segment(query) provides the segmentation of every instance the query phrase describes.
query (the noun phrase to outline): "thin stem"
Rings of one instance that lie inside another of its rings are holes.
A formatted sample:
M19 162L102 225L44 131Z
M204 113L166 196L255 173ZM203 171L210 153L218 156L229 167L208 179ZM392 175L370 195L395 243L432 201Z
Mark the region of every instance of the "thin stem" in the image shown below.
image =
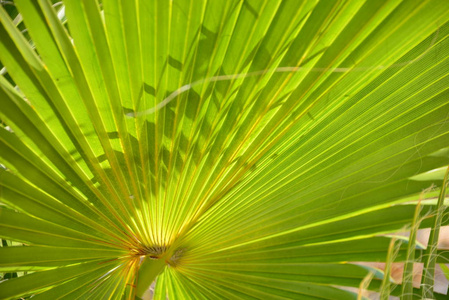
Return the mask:
M422 284L422 298L433 298L433 291L435 276L435 268L437 257L437 249L440 229L445 210L444 202L446 193L446 189L448 184L449 171L449 167L448 167L445 174L440 193L437 205L434 225L432 226L430 234L427 248L425 254L425 258L423 275Z

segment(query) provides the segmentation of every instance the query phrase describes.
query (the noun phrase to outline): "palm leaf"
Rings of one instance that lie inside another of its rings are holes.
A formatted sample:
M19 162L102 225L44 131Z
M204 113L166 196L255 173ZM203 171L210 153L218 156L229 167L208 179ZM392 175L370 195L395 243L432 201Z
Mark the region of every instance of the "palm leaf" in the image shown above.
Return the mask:
M154 299L357 299L357 288L370 273L375 275L363 288L397 296L403 289L392 287L387 272L349 263L359 261L392 261L389 235L415 223L414 214L423 189L442 186L443 174L429 172L449 164L448 90L449 46L449 4L444 1L161 1L153 0L113 1L67 0L60 4L48 0L14 1L14 8L0 9L0 60L4 68L0 77L0 146L1 180L0 237L24 244L0 248L0 269L6 273L28 271L28 275L7 279L0 283L0 299L30 296L45 299L132 299L142 296L156 279ZM421 228L447 225L442 212L444 192L438 202L425 200L439 196L436 187L422 199L423 214L431 214L419 224ZM411 254L405 243L397 247L396 261L406 260ZM448 254L442 251L434 253L432 264L444 262ZM416 258L427 253L412 241Z

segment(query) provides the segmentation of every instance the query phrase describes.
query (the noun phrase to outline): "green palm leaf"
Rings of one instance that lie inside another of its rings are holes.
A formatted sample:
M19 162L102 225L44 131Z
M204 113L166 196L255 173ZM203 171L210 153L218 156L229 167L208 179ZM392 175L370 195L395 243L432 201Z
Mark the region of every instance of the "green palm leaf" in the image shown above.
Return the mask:
M404 236L394 258L389 247L392 234L416 223L416 204L423 190L434 187L425 198L438 197L444 173L431 171L449 165L449 75L449 2L437 0L419 1L249 1L67 0L60 4L46 0L16 1L0 10L0 60L3 67L0 79L0 197L0 238L21 243L0 248L0 272L22 275L0 282L0 299L7 299L34 295L32 299L134 299L149 293L148 288L156 280L154 299L356 299L360 283L374 273L368 289L398 296L403 288L394 286L382 271L350 262L403 261L413 256L418 261L446 262L448 252L432 250L432 259L419 243L411 242L416 253L412 256ZM439 202L423 200L420 227L439 228L449 222L443 215L445 193L441 193ZM431 274L425 284L434 282Z

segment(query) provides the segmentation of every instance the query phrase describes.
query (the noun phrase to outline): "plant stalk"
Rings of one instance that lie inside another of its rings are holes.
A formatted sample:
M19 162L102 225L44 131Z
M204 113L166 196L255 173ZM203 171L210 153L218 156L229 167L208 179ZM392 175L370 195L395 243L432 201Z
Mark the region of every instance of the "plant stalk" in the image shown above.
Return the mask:
M137 279L136 290L136 297L142 297L145 292L156 278L158 275L164 268L166 264L164 258L156 259L151 258L148 256L146 256L140 266Z

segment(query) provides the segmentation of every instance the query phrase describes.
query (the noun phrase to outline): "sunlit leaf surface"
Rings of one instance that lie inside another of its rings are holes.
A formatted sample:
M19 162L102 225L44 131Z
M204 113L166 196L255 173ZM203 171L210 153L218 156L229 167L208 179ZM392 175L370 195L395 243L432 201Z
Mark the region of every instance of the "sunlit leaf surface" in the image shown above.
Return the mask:
M407 247L407 237L399 238L389 252L391 237L414 226L438 228L447 224L443 192L438 203L425 200L438 197L445 171L428 172L449 165L449 2L440 0L343 1L213 0L68 0L60 2L45 0L2 1L0 36L0 237L5 240L0 250L0 299L36 295L31 299L134 299L151 296L158 299L358 299L358 286L387 295L399 295L403 289L378 270L350 262L418 261L428 261L429 252L413 241L414 256ZM448 262L449 253L433 249L431 264ZM422 198L420 220L415 216L417 200ZM422 295L407 282L407 291ZM433 275L424 282L432 286Z

